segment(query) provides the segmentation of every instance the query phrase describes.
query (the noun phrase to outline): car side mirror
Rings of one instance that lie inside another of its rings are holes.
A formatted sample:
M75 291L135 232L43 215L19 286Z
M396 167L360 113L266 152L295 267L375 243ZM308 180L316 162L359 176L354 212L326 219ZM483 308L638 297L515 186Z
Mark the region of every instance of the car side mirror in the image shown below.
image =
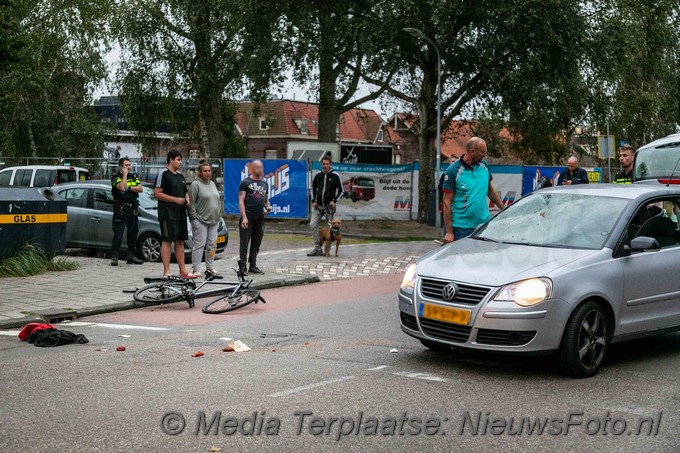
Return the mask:
M657 240L651 237L644 236L640 236L631 240L630 245L624 245L624 251L629 254L635 252L640 252L657 251L661 249L661 247Z

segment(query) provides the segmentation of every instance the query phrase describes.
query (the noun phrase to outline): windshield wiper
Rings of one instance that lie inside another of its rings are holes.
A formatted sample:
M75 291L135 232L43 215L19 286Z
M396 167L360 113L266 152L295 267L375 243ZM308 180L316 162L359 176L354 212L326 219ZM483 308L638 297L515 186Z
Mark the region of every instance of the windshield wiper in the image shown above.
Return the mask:
M554 248L563 248L561 247L556 245L544 244L540 244L528 242L518 242L502 241L503 244L516 245L521 245L537 247Z
M475 236L470 236L471 240L472 239L480 240L488 242L498 243L499 241L486 237L479 236L477 235L473 235Z

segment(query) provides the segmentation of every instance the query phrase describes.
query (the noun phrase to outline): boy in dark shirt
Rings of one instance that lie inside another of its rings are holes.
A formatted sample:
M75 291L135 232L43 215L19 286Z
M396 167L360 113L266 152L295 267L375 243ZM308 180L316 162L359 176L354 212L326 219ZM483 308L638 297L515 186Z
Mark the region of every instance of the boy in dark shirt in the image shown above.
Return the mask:
M240 272L246 273L246 263L249 263L248 273L263 274L256 264L257 257L264 233L264 223L265 215L271 211L268 195L268 185L263 179L263 163L259 160L255 160L250 165L250 175L241 182L238 189L239 209L241 214L239 231L240 243L240 258L238 262ZM248 258L248 249L250 245L250 255Z
M170 260L172 252L172 244L174 243L175 254L181 277L195 279L197 275L187 272L185 264L184 241L188 239L187 214L187 208L189 204L189 197L184 177L179 171L182 164L182 156L179 151L173 150L167 154L167 168L162 170L157 176L153 195L158 199L158 216L161 228L162 243L161 248L161 255L164 271L163 279L170 276Z

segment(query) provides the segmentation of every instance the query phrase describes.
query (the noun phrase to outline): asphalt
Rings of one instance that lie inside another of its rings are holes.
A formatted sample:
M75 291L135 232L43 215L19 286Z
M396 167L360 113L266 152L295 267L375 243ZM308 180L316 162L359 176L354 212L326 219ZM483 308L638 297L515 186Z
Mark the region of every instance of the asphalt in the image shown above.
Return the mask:
M264 291L268 305L252 305L233 316L204 315L183 305L163 309L178 314L167 318L150 308L85 318L96 325L64 328L87 335L91 343L41 349L0 335L0 392L0 451L83 451L100 452L134 451L195 452L218 451L388 451L559 452L582 451L615 452L679 452L678 374L680 370L680 335L669 335L614 346L601 374L586 380L575 380L558 375L549 359L503 359L431 352L400 331L396 298L399 276L393 275ZM631 425L642 416L663 416L656 436L585 434L583 426L573 427L567 435L512 434L472 433L465 417L565 417L570 412L584 413L582 417L619 417ZM439 418L443 427L434 434L351 434L337 439L337 423L324 434L311 434L309 418L297 434L300 412L310 412L330 423L332 418L391 417ZM219 411L222 422L232 416L242 421L256 413L257 420L279 418L279 435L226 434L221 426L218 434L204 434L199 424L202 411L210 421ZM162 417L169 412L181 413L187 425L179 435L167 435L161 427ZM253 349L246 353L223 353L224 337L239 339ZM136 315L136 326L168 330L139 330L129 321ZM125 352L114 351L119 344L127 347ZM205 352L201 358L191 357L197 351Z

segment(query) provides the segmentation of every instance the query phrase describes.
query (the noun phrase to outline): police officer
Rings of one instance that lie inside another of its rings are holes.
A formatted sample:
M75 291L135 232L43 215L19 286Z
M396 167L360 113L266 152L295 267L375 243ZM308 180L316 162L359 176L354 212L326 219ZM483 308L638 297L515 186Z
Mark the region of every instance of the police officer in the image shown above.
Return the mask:
M135 256L138 230L138 197L143 188L136 174L131 172L131 162L126 156L118 160L119 167L117 171L113 176L111 181L112 187L112 194L115 201L113 219L112 223L113 233L111 260L111 266L118 266L118 255L124 231L127 227L127 264L143 264L143 261Z
M634 161L635 148L627 144L621 146L619 150L619 159L621 166L621 170L616 175L612 182L618 184L632 184L633 177Z

